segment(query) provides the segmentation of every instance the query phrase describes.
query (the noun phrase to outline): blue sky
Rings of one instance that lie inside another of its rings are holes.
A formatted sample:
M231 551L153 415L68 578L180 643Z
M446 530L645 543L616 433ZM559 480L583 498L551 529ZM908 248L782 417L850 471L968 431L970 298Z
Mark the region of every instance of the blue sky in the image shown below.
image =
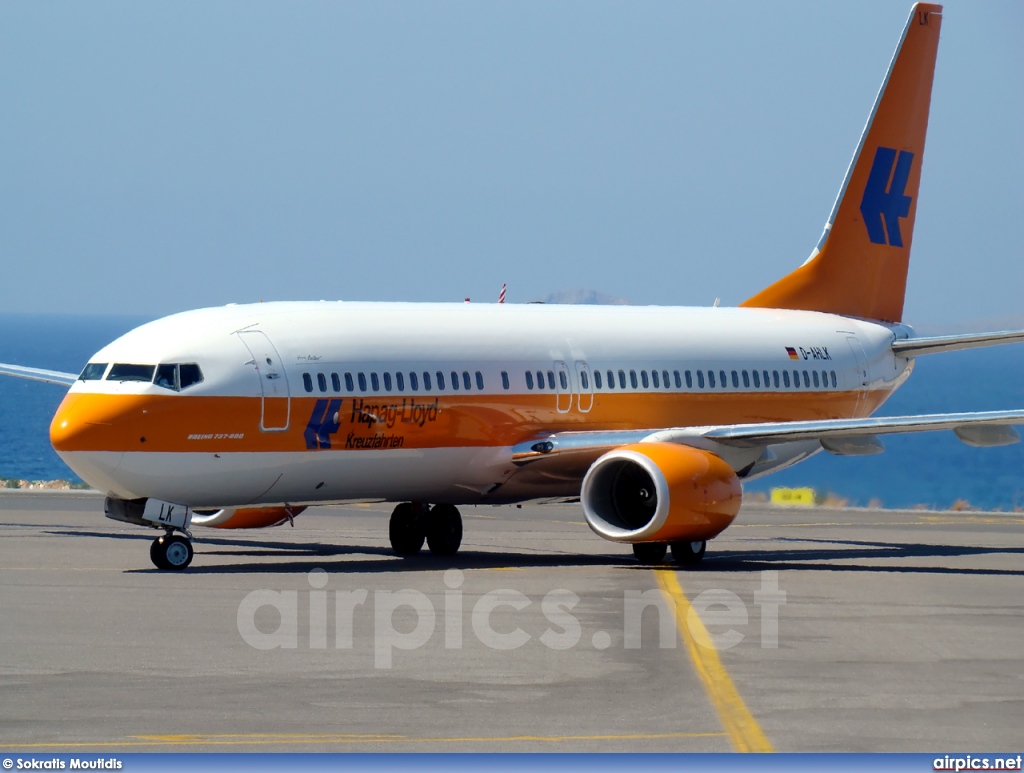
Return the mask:
M0 261L0 310L160 315L197 306L270 299L455 300L494 301L503 281L513 303L585 286L642 304L736 304L802 262L814 247L911 6L907 1L691 3L669 2L0 3ZM1024 3L994 2L946 3L905 314L910 323L938 326L1024 312Z

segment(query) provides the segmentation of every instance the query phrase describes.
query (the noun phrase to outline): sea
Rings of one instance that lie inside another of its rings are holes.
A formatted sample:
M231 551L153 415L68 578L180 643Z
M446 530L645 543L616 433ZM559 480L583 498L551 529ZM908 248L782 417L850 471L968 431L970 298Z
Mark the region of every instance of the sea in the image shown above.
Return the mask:
M961 443L951 431L885 437L886 453L869 457L837 457L823 452L790 469L747 484L744 491L766 493L773 487L812 487L820 497L830 495L853 506L870 504L896 508L924 506L936 510L953 506L1008 510L1024 507L1024 443L998 448L972 448ZM1024 343L920 357L908 382L883 405L877 415L896 415L1024 408ZM116 315L0 314L0 362L78 373L95 351L149 318ZM0 376L0 479L57 480L81 481L52 450L48 440L49 423L66 389L61 386Z

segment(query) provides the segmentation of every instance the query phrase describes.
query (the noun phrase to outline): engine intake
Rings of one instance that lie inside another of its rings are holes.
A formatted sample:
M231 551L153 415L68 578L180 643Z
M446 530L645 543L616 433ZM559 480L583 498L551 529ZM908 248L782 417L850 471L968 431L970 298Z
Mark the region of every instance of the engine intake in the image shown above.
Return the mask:
M742 491L738 477L731 467L719 457L707 451L670 443L640 443L619 448L602 456L594 462L583 481L581 499L587 521L593 531L606 539L621 542L665 542L706 540L715 537L732 522L741 507Z

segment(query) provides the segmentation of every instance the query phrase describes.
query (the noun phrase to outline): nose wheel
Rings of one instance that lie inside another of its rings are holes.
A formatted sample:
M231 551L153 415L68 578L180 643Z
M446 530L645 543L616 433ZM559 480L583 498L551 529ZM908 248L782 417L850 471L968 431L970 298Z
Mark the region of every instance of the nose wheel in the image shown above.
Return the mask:
M153 563L159 570L183 570L191 563L194 553L191 541L184 536L169 532L153 541L150 550L150 556Z

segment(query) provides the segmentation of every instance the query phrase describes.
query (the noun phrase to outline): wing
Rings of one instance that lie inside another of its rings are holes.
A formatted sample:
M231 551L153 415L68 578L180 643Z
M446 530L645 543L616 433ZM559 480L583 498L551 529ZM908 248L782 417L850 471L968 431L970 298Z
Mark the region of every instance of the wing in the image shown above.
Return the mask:
M513 447L513 462L521 466L560 456L593 457L622 445L646 442L669 442L703 448L718 453L731 463L735 460L752 461L770 445L816 441L826 450L837 455L860 455L878 453L883 449L876 436L881 435L943 430L953 430L962 441L973 446L998 446L1018 442L1021 438L1013 426L1024 424L1024 410L785 422L777 422L604 432L567 432L536 438ZM729 453L737 451L754 451L753 457L748 453Z
M77 374L41 369L25 367L11 364L0 363L0 375L5 375L67 386L71 386L78 378Z

